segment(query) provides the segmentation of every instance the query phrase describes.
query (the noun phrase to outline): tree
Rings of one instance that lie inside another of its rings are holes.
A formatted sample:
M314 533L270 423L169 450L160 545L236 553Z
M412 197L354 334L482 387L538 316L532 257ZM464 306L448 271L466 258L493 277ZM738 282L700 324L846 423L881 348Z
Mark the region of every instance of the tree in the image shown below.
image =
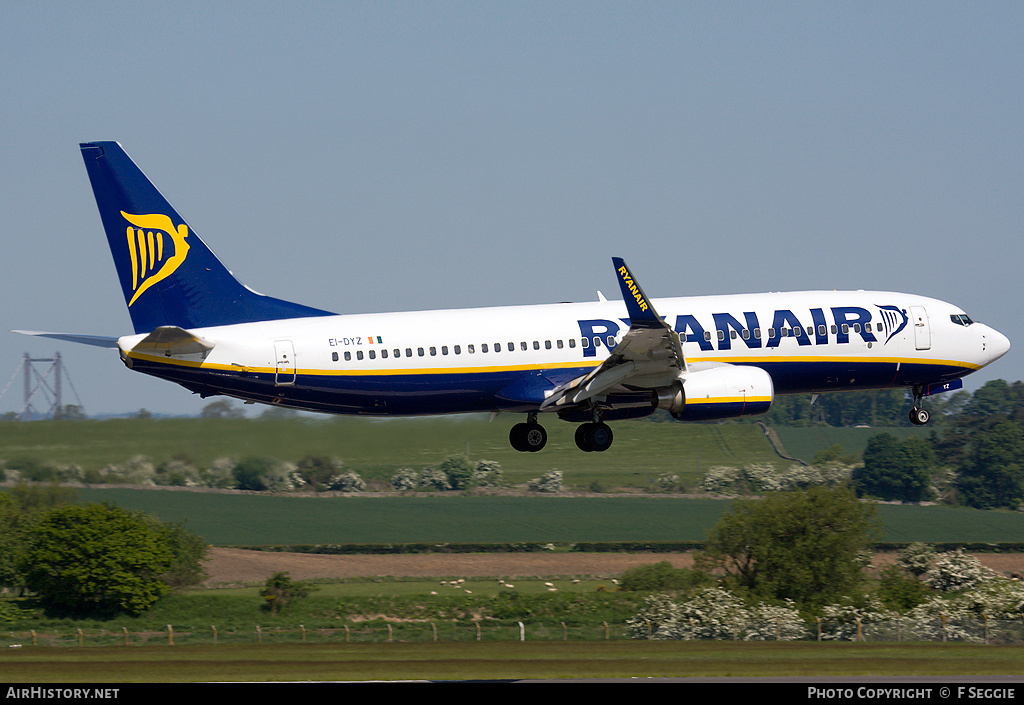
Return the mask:
M276 572L266 582L264 587L259 593L264 599L263 608L273 613L277 613L296 599L308 596L311 590L309 584L292 580L288 572Z
M174 554L166 539L141 515L108 505L91 504L62 507L51 511L35 526L31 543L20 562L27 589L36 593L46 608L57 613L108 616L121 612L136 614L143 612L170 589L159 577L172 567Z
M161 522L149 517L143 517L150 522L152 528L171 551L172 557L169 568L158 578L172 589L198 584L208 576L202 564L208 550L208 545L197 535L186 529L182 524Z
M864 465L853 472L852 479L857 493L885 500L896 500L906 502L919 502L927 498L932 468L935 460L933 451L927 442L917 437L910 437L900 440L887 432L870 437L863 454Z
M873 519L873 506L859 502L851 490L813 487L806 490L774 493L760 500L745 500L736 502L732 511L724 515L712 529L704 550L697 557L697 568L724 573L726 581L762 599L784 600L791 599L806 609L817 607L849 594L861 584L863 577L863 558L877 529Z
M454 455L443 460L438 467L440 471L444 472L448 479L450 485L453 490L463 490L468 489L473 485L474 473L473 468L469 461L464 456Z
M46 486L20 484L4 492L0 492L0 586L24 588L24 577L20 567L20 559L32 540L36 524L44 514L57 507L71 504L77 498L74 490L56 485Z
M1018 508L1024 501L1024 428L1021 424L1002 419L988 429L976 431L972 436L965 456L959 466L956 483L962 502L969 506L981 509L1006 508Z
M201 418L214 419L233 419L244 418L244 411L235 406L233 402L229 400L217 400L204 406L200 413Z
M627 591L641 591L645 592L679 590L709 586L712 581L711 577L699 571L682 568L674 568L668 560L655 563L643 565L628 569L622 575L620 581L620 589Z

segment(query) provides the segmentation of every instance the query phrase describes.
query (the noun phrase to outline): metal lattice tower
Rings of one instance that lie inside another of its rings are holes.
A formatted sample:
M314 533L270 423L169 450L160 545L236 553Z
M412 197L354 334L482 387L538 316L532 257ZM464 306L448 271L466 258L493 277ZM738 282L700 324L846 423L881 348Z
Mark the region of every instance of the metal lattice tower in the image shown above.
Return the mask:
M66 380L80 408L81 403L68 375L59 351L51 358L32 358L29 353L25 353L20 368L23 375L23 404L19 416L23 420L29 420L43 416L47 418L56 418L62 414L64 409L63 394L63 386ZM35 407L41 400L47 404L45 414ZM10 387L19 371L16 369L4 392ZM42 372L36 367L40 362L46 365Z

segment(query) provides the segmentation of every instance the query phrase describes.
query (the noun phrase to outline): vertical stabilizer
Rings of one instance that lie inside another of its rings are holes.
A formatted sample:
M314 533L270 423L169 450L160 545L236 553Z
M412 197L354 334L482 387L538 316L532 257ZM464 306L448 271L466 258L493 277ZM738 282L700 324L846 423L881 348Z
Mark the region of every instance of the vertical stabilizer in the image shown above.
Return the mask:
M135 332L148 333L161 326L176 326L186 329L259 321L326 315L331 313L259 294L242 285L223 265L116 142L91 142L80 145Z

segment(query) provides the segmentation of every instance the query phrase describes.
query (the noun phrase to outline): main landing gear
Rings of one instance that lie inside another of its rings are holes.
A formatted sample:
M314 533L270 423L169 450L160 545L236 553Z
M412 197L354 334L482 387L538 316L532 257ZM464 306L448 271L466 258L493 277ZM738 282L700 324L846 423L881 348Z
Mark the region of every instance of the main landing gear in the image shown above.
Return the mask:
M926 425L930 419L930 412L922 407L923 391L921 387L913 387L913 394L914 399L913 406L909 413L909 419L912 424L917 425Z
M527 422L514 425L510 431L509 436L510 443L515 450L522 452L536 452L545 447L547 440L547 434L544 428L536 421L536 414L530 413ZM611 447L613 440L612 429L597 416L594 421L581 424L577 429L575 435L575 442L579 449L588 452L602 452L607 450Z
M522 452L537 452L545 446L547 441L547 434L543 426L536 422L536 414L530 414L527 422L514 425L511 430L509 436L510 443L515 450Z
M608 449L612 445L613 439L613 434L611 428L603 422L599 421L585 423L579 426L575 434L575 442L579 449L588 452L602 452Z

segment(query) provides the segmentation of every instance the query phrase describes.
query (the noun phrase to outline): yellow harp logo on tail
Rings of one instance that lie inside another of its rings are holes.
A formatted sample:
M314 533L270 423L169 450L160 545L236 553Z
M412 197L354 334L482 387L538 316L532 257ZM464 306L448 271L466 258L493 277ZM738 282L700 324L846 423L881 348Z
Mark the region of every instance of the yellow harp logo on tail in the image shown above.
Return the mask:
M127 229L127 241L132 270L132 289L134 293L128 305L132 305L144 291L171 275L185 260L189 247L186 238L188 234L187 225L182 224L175 227L170 218L163 214L132 215L121 211L122 216L131 224Z

